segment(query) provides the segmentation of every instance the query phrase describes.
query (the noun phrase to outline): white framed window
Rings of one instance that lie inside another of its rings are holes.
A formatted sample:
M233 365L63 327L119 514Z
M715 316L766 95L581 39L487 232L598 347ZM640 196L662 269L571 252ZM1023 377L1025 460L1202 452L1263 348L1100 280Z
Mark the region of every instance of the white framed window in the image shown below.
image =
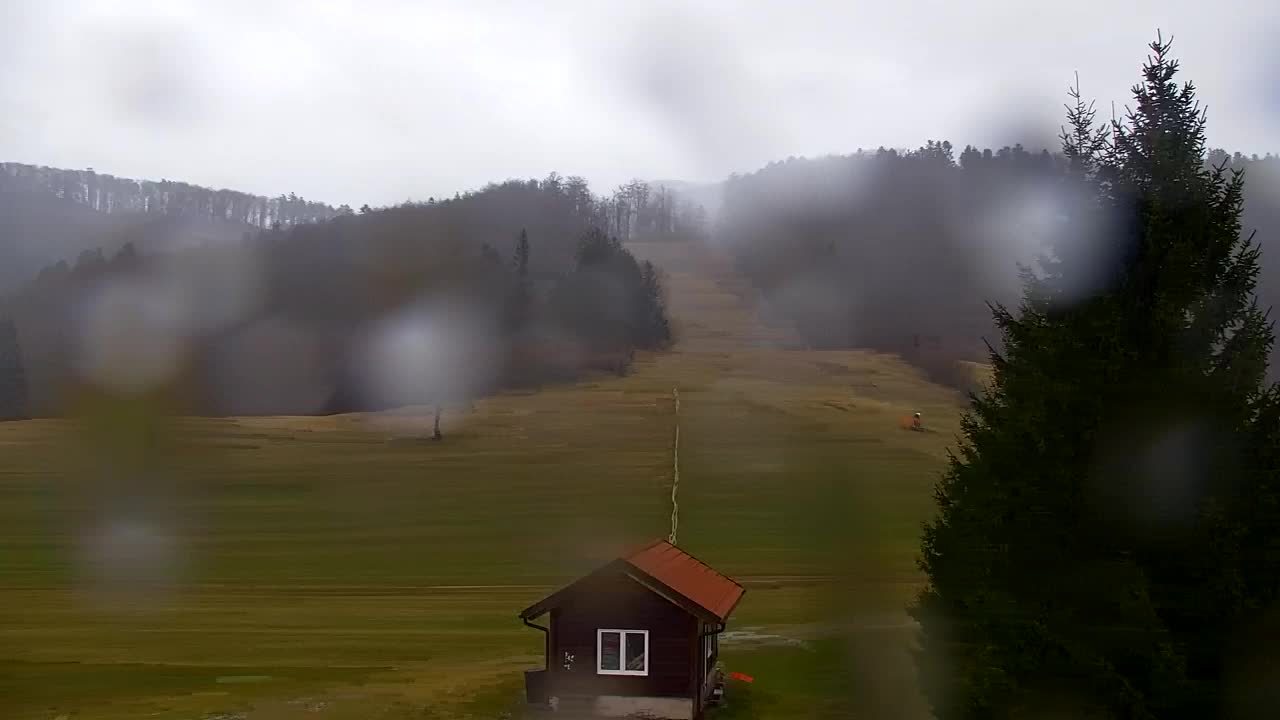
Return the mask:
M597 673L603 675L621 675L648 676L649 633L645 630L599 629L597 633Z

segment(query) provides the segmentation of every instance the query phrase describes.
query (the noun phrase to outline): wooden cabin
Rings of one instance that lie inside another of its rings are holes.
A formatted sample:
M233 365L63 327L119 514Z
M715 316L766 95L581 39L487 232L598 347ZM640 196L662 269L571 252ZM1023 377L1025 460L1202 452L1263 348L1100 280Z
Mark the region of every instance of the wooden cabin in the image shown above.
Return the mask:
M656 541L629 552L520 612L524 624L545 632L546 669L525 674L529 701L563 711L606 717L642 716L680 720L697 719L719 688L718 637L744 593L744 587L666 541ZM546 626L531 622L549 614Z

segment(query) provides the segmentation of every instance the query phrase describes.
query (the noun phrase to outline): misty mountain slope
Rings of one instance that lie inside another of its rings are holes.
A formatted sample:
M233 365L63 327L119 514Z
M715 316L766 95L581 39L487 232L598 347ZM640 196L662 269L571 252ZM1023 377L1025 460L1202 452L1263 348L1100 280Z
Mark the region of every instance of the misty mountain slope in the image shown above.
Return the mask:
M86 387L114 384L98 371L108 367L133 368L157 358L167 358L148 383L179 394L189 413L222 415L307 414L379 409L425 401L426 396L473 397L497 388L573 379L590 367L617 371L630 361L630 348L664 347L670 332L658 306L659 283L615 241L596 229L615 215L580 182L561 182L554 176L545 181L509 181L442 201L410 204L261 232L244 239L164 253L149 248L85 254L73 263L55 265L21 291L0 300L0 317L12 316L17 329L30 415L59 414ZM104 360L116 337L137 332L130 360ZM159 216L147 222L188 220Z
M62 260L71 264L81 252L99 250L109 255L130 241L140 250L168 251L210 243L231 242L276 223L291 225L325 219L339 213L333 208L292 196L268 198L227 190L214 190L180 182L135 180L98 173L0 162L0 293L17 289L43 268Z
M109 238L112 233L109 219L91 209L46 193L31 191L0 192L0 291L16 288L43 267L60 259L72 260L79 252L98 247L114 245Z
M109 255L130 241L140 250L167 251L209 243L222 243L235 241L254 228L246 224L180 215L153 215L131 212L105 213L50 193L33 190L0 190L0 292L15 290L44 268L59 261L73 263L81 252L100 250Z
M74 170L14 163L0 162L0 191L21 191L46 193L107 214L132 213L152 215L183 216L211 221L227 221L263 229L317 222L350 212L350 208L334 208L324 203L309 201L292 193L271 198L227 189L216 189L179 181L124 178L92 170Z
M801 336L816 348L870 348L899 354L949 384L964 388L967 378L954 370L956 361L986 361L988 350L982 338L999 343L988 301L1016 307L1021 297L1020 265L1036 267L1039 254L1049 248L1082 247L1097 255L1106 246L1106 224L1079 238L1067 232L1062 220L1090 212L1064 184L1064 160L1060 155L1013 146L993 151L929 141L925 146L905 152L883 149L850 155L790 159L727 179L714 237L768 303L795 322ZM1234 155L1215 149L1206 162L1246 172L1243 231L1255 231L1262 255L1257 297L1263 306L1274 306L1280 298L1280 158ZM1280 380L1280 368L1272 367L1271 378Z

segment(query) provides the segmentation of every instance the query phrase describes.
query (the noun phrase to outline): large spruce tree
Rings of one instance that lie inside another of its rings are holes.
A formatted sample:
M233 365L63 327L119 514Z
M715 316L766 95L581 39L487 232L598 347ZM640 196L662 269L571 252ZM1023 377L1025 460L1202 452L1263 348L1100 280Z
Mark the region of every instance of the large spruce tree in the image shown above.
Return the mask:
M940 512L925 528L920 564L930 580L911 610L922 627L918 660L923 688L939 719L1038 717L1191 718L1249 716L1260 696L1242 659L1251 657L1254 624L1275 597L1277 570L1276 466L1280 456L1277 392L1263 385L1272 327L1253 299L1260 255L1240 225L1243 176L1205 166L1205 120L1191 84L1178 85L1169 43L1157 38L1126 117L1096 129L1092 108L1076 97L1062 141L1069 166L1061 184L1061 234L1040 269L1025 272L1026 290L1019 309L994 308L1004 347L993 354L994 380L963 420L964 437L935 493Z

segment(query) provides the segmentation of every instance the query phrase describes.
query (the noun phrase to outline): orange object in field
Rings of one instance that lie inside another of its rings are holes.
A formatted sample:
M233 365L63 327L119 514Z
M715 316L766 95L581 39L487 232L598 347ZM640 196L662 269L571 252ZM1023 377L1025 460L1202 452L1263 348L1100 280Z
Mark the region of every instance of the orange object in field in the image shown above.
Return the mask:
M902 429L910 429L914 426L915 422L914 418L910 416L903 416L900 421L900 425Z
M729 677L745 682L750 683L754 683L754 678L748 675L738 672L729 672Z

